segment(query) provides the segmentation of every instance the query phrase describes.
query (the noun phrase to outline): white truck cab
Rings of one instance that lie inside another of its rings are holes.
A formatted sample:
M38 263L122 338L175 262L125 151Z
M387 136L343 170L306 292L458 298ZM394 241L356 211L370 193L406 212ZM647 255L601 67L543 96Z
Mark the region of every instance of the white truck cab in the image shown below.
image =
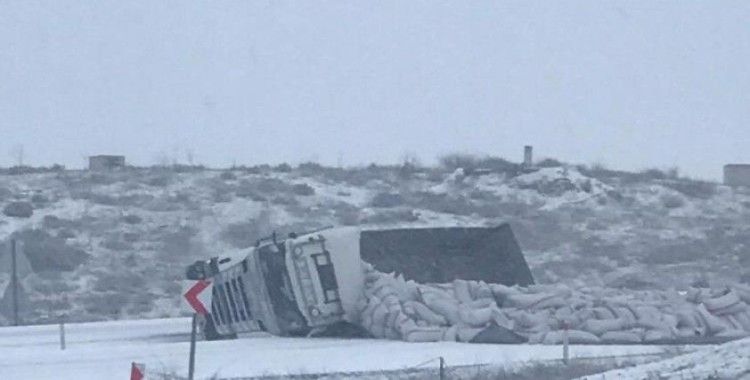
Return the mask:
M204 335L208 338L230 337L242 332L267 331L276 335L305 335L311 332L339 322L352 321L355 316L355 305L364 283L359 252L359 230L355 228L336 228L306 233L299 236L292 234L286 240L278 241L275 236L261 241L242 255L196 262L188 268L187 275L188 279L210 279L213 284L211 310L204 322Z
M234 336L241 332L267 331L276 335L306 335L320 332L328 327L345 327L358 321L357 303L365 284L363 259L382 272L399 272L409 279L424 283L446 283L458 278L510 285L533 285L533 278L509 225L503 224L495 227L434 227L361 230L355 227L330 228L301 234L292 234L282 241L274 235L260 241L250 249L194 263L187 269L187 277L192 280L207 279L213 282L212 305L203 325L205 338L214 339ZM347 331L346 336L356 336L356 328Z

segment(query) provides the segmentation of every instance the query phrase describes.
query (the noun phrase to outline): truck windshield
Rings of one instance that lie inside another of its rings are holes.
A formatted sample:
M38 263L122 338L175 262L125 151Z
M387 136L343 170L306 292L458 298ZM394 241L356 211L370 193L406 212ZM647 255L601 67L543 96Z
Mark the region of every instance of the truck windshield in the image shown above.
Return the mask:
M307 333L309 329L302 314L299 310L292 289L285 261L285 248L283 244L271 245L259 247L258 253L264 278L269 296L279 325L282 331L292 335L302 335Z

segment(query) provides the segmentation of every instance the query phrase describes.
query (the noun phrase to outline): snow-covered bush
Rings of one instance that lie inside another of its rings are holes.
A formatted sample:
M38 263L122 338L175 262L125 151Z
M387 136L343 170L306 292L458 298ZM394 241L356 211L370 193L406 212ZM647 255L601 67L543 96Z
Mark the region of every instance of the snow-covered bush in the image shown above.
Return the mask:
M665 194L661 196L661 201L664 207L671 209L679 208L685 205L685 200L681 196L674 194Z
M302 183L298 184L294 184L292 187L292 193L299 196L311 196L315 194L315 189L309 185L305 183Z
M128 224L140 224L143 220L141 217L135 214L128 214L123 216L123 221Z
M32 216L33 212L33 207L31 203L27 202L12 202L5 206L3 210L3 214L10 217L24 218L28 218Z
M229 171L223 171L220 175L219 177L221 180L228 181L236 180L238 178L237 177L233 172L228 170Z

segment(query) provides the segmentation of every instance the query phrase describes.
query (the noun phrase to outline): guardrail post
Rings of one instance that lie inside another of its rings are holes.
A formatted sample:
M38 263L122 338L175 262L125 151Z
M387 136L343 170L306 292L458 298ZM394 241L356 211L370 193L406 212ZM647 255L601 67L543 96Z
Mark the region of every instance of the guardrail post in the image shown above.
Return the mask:
M566 365L570 364L569 363L569 333L568 335L569 326L567 321L566 321L564 322L563 323L563 363Z
M64 320L61 320L59 325L60 339L60 346L61 350L65 350L66 348L65 328L65 324Z
M439 357L439 379L441 380L445 380L445 361L443 357Z

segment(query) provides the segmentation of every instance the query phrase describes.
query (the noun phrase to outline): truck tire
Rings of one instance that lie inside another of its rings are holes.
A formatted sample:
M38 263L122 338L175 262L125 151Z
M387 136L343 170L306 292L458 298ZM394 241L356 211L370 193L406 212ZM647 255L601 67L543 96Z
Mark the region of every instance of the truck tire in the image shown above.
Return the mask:
M211 314L207 314L204 319L202 325L201 331L204 339L208 341L225 340L236 339L237 335L236 333L224 335L219 333L216 329L213 319Z

